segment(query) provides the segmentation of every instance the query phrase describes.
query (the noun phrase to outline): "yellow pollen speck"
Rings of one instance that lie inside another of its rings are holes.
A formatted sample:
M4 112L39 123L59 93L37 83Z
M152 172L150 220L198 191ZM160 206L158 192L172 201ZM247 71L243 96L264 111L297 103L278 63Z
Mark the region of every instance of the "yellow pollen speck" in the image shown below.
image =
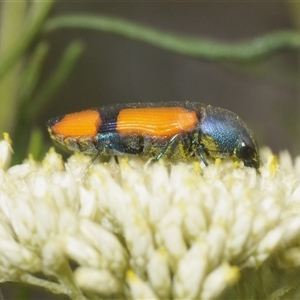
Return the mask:
M126 275L127 279L132 281L136 279L136 276L133 270L129 269L128 271L127 269Z
M198 162L193 162L193 165L192 163L194 171L199 174L200 172L201 174L202 170L200 163L197 161Z
M237 168L235 169L239 168L240 164L239 161L234 161L234 165L233 163L234 168Z
M12 145L12 142L8 133L6 132L4 132L3 135L5 141L11 145Z
M119 164L123 167L128 167L129 166L128 161L129 163L129 158L127 156L124 156L123 158L122 156L121 160L119 156Z
M220 166L222 162L221 158L216 158L215 161L215 165L216 167L220 167Z
M238 280L240 277L240 271L238 267L236 266L226 266L226 275L227 283L232 284L233 284L238 281Z
M279 160L278 162L278 157L275 155L270 155L268 158L268 162L267 164L269 167L270 172L273 174L275 174L278 168Z
M160 249L159 247L159 253L165 257L169 256L168 255L168 253L165 247L161 247Z

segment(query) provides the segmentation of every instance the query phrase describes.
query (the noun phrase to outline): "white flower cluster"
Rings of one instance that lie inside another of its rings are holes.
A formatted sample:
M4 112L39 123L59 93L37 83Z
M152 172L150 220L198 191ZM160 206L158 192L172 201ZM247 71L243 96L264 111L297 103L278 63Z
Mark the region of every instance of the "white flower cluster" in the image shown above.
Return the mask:
M147 164L136 158L119 158L119 164L113 158L107 163L90 163L91 158L78 154L71 156L66 164L58 154L51 149L41 164L30 158L22 164L6 169L10 156L10 145L7 137L0 145L0 280L22 282L43 287L55 293L67 294L71 299L103 298L116 299L219 299L228 288L242 280L244 270L248 268L259 268L269 259L281 252L278 264L283 268L300 265L300 253L296 248L300 233L300 158L293 164L288 153L283 153L278 162L268 149L262 150L263 165L259 174L255 169L243 167L242 163L217 160L206 168L197 161L186 163L180 162L170 164L162 161Z

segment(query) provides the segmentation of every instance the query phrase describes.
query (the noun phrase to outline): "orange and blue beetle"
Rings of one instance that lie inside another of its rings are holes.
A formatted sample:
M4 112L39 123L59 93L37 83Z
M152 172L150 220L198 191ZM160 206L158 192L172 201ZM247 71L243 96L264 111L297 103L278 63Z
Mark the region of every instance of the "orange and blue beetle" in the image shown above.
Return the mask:
M187 102L139 103L123 104L90 109L50 119L47 124L51 138L73 151L79 151L97 157L101 155L137 155L148 159L152 158L159 159L163 157L171 160L186 159L198 156L207 166L207 158L236 158L243 161L245 166L252 167L258 169L260 165L258 147L253 133L236 114L228 110L199 103L186 101Z

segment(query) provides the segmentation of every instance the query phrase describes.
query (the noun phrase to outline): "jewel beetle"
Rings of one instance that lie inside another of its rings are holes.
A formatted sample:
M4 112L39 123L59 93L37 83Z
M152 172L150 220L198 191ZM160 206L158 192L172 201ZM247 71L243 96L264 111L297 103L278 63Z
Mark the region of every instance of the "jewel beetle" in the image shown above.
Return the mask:
M245 166L258 169L260 165L258 148L255 136L239 116L229 110L200 103L184 101L184 102L140 103L120 104L90 109L53 118L48 121L47 125L51 138L73 151L80 151L84 153L97 156L102 155L135 155L147 158L159 159L163 157L171 160L186 159L198 156L207 166L207 158L235 158L243 161Z

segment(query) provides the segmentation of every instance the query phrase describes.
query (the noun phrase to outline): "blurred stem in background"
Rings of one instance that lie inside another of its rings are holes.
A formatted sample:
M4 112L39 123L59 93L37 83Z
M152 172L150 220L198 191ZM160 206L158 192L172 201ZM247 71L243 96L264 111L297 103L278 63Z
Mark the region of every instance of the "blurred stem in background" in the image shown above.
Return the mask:
M235 43L225 43L202 38L198 38L166 32L117 18L100 15L70 15L53 18L47 18L56 0L40 1L24 1L17 2L1 2L0 45L0 132L7 131L11 134L15 148L14 162L19 162L29 153L34 154L35 158L41 158L45 150L41 132L37 128L30 132L29 125L35 122L36 117L40 113L69 76L76 64L83 50L83 45L76 41L69 45L55 70L43 85L39 80L47 54L51 49L47 42L42 40L42 34L47 34L56 30L67 28L82 28L102 31L121 35L129 39L133 39L157 47L183 55L195 57L199 59L233 62L249 63L283 49L300 49L300 33L293 31L279 31L260 37Z
M5 61L7 56L19 41L22 37L24 25L26 17L27 4L24 0L23 2L3 2L1 11L0 42L0 61ZM0 93L1 97L0 106L0 126L1 130L9 131L13 130L16 115L17 101L17 90L20 85L21 60L16 60L12 67L8 70L5 76L0 83Z
M40 43L33 54L29 63L27 69L24 73L24 84L21 90L22 100L19 109L19 114L16 120L18 129L15 133L15 140L21 145L26 145L26 141L28 140L28 133L26 134L22 128L28 129L28 124L37 118L38 114L44 109L57 91L70 75L83 50L83 46L81 42L73 41L67 48L63 56L56 67L56 68L45 83L37 88L38 79L42 70L42 62L48 49L48 45L44 42ZM43 148L44 143L42 142L43 136L39 129L35 129L30 136L30 141L28 146L27 153L31 153L36 158L41 158L47 149ZM24 153L19 157L17 158L19 162L24 157Z
M55 2L54 0L47 1L28 1L12 2L10 1L1 3L0 44L0 91L1 98L0 105L0 132L6 131L10 133L14 141L16 152L14 158L14 162L20 162L28 153L32 153L36 158L40 158L44 152L42 140L43 135L36 129L30 132L29 128L29 124L35 121L36 117L70 74L78 59L83 50L82 44L78 42L73 42L67 49L57 68L44 85L40 86L39 80L43 65L49 50L49 45L44 41L37 42L45 21L51 10ZM33 51L26 52L31 47Z
M55 1L37 2L26 1L14 2L9 1L1 3L0 44L0 93L1 97L0 106L0 132L8 131L16 142L16 149L25 149L14 135L14 132L18 131L18 135L28 139L29 134L26 130L26 127L18 127L18 119L22 102L24 100L21 95L22 89L28 85L28 77L22 75L27 73L27 66L30 68L26 63L26 52L33 42L42 28L42 24L50 11L50 10ZM24 150L17 151L15 158L19 162L18 155L25 155Z
M126 38L136 40L183 55L195 57L200 59L220 61L227 61L248 63L255 60L260 59L275 52L286 48L291 49L300 49L300 33L291 31L279 31L260 37L235 43L224 42L220 42L205 38L197 38L165 32L118 18L99 15L71 15L58 17L48 20L45 25L45 31L48 32L63 28L82 28L102 31L121 35Z

